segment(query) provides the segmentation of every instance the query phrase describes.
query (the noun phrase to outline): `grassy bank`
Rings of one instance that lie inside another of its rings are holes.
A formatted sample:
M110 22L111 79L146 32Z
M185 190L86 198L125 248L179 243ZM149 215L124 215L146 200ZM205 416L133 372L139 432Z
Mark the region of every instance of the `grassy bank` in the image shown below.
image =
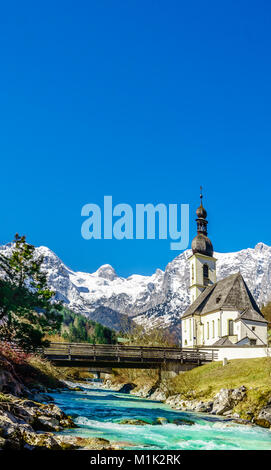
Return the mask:
M266 405L271 398L271 358L256 358L254 359L248 359L232 360L224 367L221 362L211 363L180 374L167 382L168 395L180 394L187 399L194 399L206 401L212 399L220 389L225 388L230 389L237 388L243 385L247 387L247 398L237 405L234 410L247 420L251 414L256 412Z

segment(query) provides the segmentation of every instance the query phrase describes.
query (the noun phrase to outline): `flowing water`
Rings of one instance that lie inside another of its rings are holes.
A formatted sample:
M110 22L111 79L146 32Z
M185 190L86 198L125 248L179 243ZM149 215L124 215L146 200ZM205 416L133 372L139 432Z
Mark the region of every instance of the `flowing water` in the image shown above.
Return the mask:
M84 437L97 437L104 438L116 443L121 442L122 447L128 449L206 449L210 450L215 449L271 449L271 431L263 428L236 424L224 419L207 414L177 411L160 402L135 397L131 395L103 389L94 384L87 384L82 391L66 391L51 394L56 404L74 419L79 428L65 431L65 433ZM150 423L145 426L119 423L126 419L137 419ZM163 425L151 424L156 422L157 418L162 418Z

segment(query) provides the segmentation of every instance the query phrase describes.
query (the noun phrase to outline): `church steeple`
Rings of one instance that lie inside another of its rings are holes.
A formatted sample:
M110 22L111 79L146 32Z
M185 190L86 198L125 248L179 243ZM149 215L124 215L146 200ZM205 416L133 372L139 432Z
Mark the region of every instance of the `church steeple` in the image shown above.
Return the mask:
M202 186L200 186L200 205L196 211L197 217L196 221L197 223L197 230L198 234L201 233L202 233L205 235L207 235L207 227L208 221L206 220L207 214L207 213L202 204L202 197L203 199L202 190Z
M203 196L202 193L202 187L200 187L200 201L201 199L200 205L196 211L197 217L196 221L197 223L197 236L193 239L192 244L192 250L194 254L199 253L203 254L207 256L213 256L213 248L212 244L210 240L207 236L207 227L208 221L206 220L207 212L203 206L202 201Z
M202 187L200 187L200 205L196 211L197 217L196 221L197 223L197 234L192 242L192 250L193 254L190 258L190 288L191 302L193 302L207 286L216 282L216 260L213 256L213 247L211 242L207 235L207 212L203 206L202 201L203 197L202 192Z

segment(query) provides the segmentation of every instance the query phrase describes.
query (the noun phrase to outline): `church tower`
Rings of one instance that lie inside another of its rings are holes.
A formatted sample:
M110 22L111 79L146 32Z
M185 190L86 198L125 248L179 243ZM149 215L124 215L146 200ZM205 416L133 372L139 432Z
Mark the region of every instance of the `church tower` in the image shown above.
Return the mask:
M200 198L201 202L196 212L197 216L196 223L197 221L197 234L192 243L192 256L189 258L190 262L190 300L192 304L200 294L208 286L216 282L216 260L213 256L213 247L211 242L207 235L207 226L208 222L206 219L207 213L202 204L202 187L201 189Z

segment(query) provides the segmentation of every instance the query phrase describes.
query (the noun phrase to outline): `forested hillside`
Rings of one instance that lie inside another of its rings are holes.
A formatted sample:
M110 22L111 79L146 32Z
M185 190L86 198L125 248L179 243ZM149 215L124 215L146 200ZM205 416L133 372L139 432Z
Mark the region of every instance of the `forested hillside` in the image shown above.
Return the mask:
M87 342L93 344L115 344L117 341L116 333L112 330L104 326L99 323L93 321L80 314L76 314L69 310L65 308L62 310L63 318L60 333L61 337L66 341L71 342Z

